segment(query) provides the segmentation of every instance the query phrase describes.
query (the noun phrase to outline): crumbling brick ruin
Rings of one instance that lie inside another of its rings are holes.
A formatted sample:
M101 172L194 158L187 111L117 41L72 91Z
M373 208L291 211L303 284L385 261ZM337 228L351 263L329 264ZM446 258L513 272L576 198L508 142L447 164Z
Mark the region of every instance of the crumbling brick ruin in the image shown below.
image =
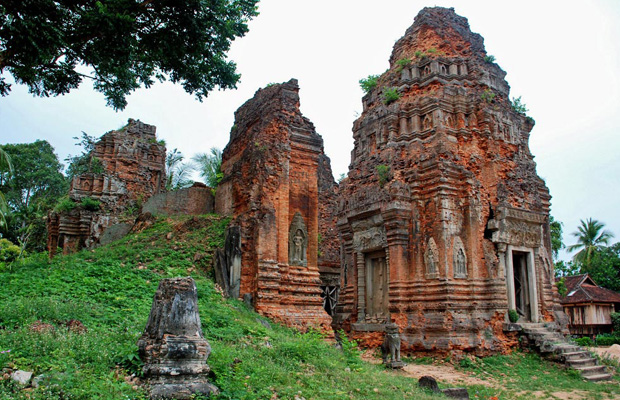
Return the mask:
M229 144L224 148L222 167L223 178L216 192L216 212L233 216L228 238L236 238L237 243L227 243L228 265L224 280L230 295L251 301L258 312L292 326L329 326L330 319L322 304L321 287L334 286L338 276L338 251L333 242L337 234L334 218L326 217L335 205L335 187L328 158L324 155L322 138L316 133L313 125L299 110L299 87L295 79L286 83L273 85L257 91L255 96L237 110ZM238 247L239 252L231 251L228 247Z
M73 178L70 185L69 198L75 202L75 208L57 213L53 212L48 217L48 250L51 257L59 246L65 254L101 243L102 239L108 236L113 238L128 232L132 223L124 223L124 215L133 207L137 213L141 203L153 195L164 191L165 169L165 146L157 142L155 126L148 125L137 120L129 119L128 124L121 129L104 134L94 147L93 154L102 164L103 173L87 173L78 175ZM101 202L99 208L87 209L80 204L85 197Z
M379 346L386 324L393 322L400 327L403 350L449 351L454 350L475 351L479 354L504 350L516 342L504 334L502 327L509 309L516 309L524 321L563 321L553 281L549 228L549 191L537 174L527 140L535 122L512 107L504 71L487 56L481 36L471 32L467 20L448 8L423 8L405 35L394 45L389 70L380 76L377 86L363 98L364 112L353 126L354 146L348 177L340 184L340 204L338 226L344 244L342 286L335 323L368 346Z

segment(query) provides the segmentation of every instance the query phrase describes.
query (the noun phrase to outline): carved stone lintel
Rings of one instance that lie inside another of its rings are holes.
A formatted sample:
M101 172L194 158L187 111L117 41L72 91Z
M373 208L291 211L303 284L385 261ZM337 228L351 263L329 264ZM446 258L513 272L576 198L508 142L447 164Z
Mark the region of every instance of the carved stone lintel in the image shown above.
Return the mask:
M356 251L362 252L371 250L384 248L387 247L387 239L386 232L384 227L373 227L361 232L355 232L353 240L353 246Z

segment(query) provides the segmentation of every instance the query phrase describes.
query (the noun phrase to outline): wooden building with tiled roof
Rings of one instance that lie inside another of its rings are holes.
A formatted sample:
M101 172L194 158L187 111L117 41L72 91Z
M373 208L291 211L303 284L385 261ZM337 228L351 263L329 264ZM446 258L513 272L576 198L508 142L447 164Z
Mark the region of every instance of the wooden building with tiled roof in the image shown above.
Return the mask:
M593 336L597 334L611 332L612 328L611 313L620 310L620 293L598 286L588 274L572 276L565 277L565 285L567 289L567 295L561 299L561 303L569 320L569 329L571 334Z

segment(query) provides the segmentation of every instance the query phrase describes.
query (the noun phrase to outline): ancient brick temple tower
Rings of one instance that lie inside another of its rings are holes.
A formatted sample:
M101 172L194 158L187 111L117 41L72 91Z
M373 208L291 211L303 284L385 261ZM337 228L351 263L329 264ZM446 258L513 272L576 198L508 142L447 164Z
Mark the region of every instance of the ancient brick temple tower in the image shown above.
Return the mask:
M324 216L335 203L335 187L328 158L324 155L322 138L315 132L313 124L300 113L297 80L292 80L286 83L269 86L256 92L255 96L237 110L229 144L223 150L222 171L224 176L216 192L216 212L233 216L228 236L239 243L226 246L240 248L226 252L231 255L224 280L231 296L250 299L258 312L292 326L305 327L312 325L328 326L331 321L323 306L320 289L337 279L338 254L329 245L321 252L319 239L337 237L335 219Z
M348 178L341 183L338 227L343 240L343 274L337 324L370 346L381 341L385 324L393 320L399 327L405 350L445 350L460 349L482 353L501 350L510 344L501 330L509 309L517 309L523 321L563 321L553 281L549 228L549 191L537 174L527 140L535 122L512 107L504 71L486 55L482 36L471 32L466 19L445 8L425 8L417 16L414 23L394 46L388 71L381 75L376 86L363 98L364 112L354 124L354 147Z

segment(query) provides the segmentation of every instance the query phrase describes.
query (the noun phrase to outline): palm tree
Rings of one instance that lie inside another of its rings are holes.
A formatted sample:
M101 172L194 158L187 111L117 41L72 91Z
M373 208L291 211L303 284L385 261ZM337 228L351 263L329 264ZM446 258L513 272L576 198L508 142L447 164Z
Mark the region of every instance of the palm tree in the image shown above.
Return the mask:
M184 155L175 148L173 151L168 153L166 159L166 190L175 190L190 186L193 182L191 175L194 170L192 164L184 162Z
M570 252L579 250L573 257L574 260L582 265L585 271L589 271L592 257L594 253L604 246L608 245L610 239L614 237L612 233L603 229L605 224L589 217L586 221L581 220L577 231L573 232L572 235L577 239L577 243L566 248Z
M210 153L199 153L192 157L192 160L195 164L195 168L199 173L201 177L205 179L206 184L213 189L216 189L219 182L222 178L221 166L222 160L222 150L214 147L210 149Z

